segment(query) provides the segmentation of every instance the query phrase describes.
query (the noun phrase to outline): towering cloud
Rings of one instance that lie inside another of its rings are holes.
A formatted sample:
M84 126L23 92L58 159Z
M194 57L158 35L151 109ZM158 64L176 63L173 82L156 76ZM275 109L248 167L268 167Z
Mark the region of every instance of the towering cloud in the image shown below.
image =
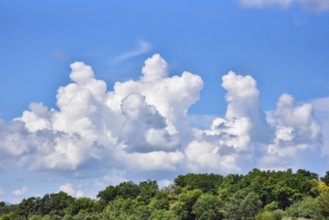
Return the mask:
M240 171L242 166L248 166L252 161L256 146L264 139L263 136L269 135L265 132L268 130L264 114L261 109L258 89L256 81L249 75L245 76L237 75L233 72L230 72L222 77L222 86L227 92L226 96L227 106L227 110L224 118L216 118L213 122L210 129L203 131L196 131L199 137L201 132L200 140L192 142L188 147L186 152L190 161L190 166L198 171L201 168L206 171L210 167L215 170L220 169L224 172L229 172ZM197 165L193 164L195 161Z
M32 103L22 116L10 122L0 121L0 161L11 160L22 166L35 170L79 171L83 172L86 168L101 172L100 167L120 173L118 179L125 179L138 173L149 173L156 176L164 172L175 173L193 171L216 172L242 172L252 167L279 168L293 165L295 156L321 145L321 128L314 118L312 103L297 103L291 95L284 94L280 97L275 110L265 113L262 109L260 95L255 79L249 75L244 76L231 72L222 76L221 86L226 92L227 109L224 117L216 117L209 128L203 130L190 127L188 109L199 100L203 82L200 76L187 72L169 78L167 62L157 53L146 60L139 80L131 80L115 83L112 90L108 90L105 82L97 79L91 67L81 62L71 64L71 83L58 89L56 98L58 110L48 108L41 103ZM79 193L71 184L65 184L59 188L72 194ZM323 150L323 155L327 155L329 150Z

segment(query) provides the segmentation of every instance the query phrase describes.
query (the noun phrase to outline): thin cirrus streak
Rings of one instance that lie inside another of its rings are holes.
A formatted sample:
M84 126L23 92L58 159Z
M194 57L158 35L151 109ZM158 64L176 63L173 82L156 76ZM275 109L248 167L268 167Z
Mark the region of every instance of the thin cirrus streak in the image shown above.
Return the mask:
M146 53L150 51L151 49L152 48L150 43L141 40L141 41L138 42L138 46L134 49L126 52L120 55L113 59L112 58L111 64L114 65L136 56L138 56Z

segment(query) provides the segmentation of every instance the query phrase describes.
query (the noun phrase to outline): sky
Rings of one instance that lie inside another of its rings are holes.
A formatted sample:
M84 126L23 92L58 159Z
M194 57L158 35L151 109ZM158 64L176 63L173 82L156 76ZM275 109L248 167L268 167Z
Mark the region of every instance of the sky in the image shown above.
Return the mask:
M27 0L1 0L0 5L0 200L16 204L24 198L62 191L76 197L86 196L95 198L98 192L108 186L131 180L137 182L148 179L157 179L160 186L166 186L178 175L189 173L246 173L254 168L267 170L304 169L323 175L329 168L329 0L245 0L203 1L185 0L177 1L159 0L121 1L59 0L55 1Z

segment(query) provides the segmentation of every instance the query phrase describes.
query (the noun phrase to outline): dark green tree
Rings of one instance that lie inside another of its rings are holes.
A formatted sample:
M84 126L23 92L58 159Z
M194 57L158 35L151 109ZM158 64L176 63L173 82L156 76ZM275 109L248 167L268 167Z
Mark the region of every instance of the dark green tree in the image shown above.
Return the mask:
M41 199L40 204L41 208L40 212L42 215L46 215L48 214L53 215L64 216L65 210L68 207L74 202L74 198L69 195L66 193L61 191L61 192L49 194L47 194Z
M327 184L325 185L328 185L329 187L329 171L327 171L325 175L319 179L323 182Z

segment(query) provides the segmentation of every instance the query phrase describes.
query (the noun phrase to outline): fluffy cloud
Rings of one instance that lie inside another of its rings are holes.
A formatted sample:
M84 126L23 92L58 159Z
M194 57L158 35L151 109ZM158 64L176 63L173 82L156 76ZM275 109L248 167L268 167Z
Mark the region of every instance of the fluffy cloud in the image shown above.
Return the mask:
M219 169L223 172L232 172L241 171L241 167L250 164L251 159L254 155L256 146L264 140L264 136L269 134L265 133L268 129L264 114L261 109L260 103L259 92L256 81L250 75L244 76L238 75L233 72L230 72L222 77L222 86L227 92L226 96L227 108L225 118L215 118L212 123L210 129L203 130L195 130L195 133L199 140L189 144L186 150L186 154L190 162L190 166L195 170Z
M65 192L66 193L72 196L81 197L85 196L84 195L84 193L80 190L76 190L73 186L73 185L69 183L65 183L67 184L62 185L59 187L59 191Z
M27 186L24 186L20 188L13 191L12 193L16 196L20 196L26 193L28 189Z
M163 150L164 151L168 151L173 150L178 147L179 143L178 138L176 134L170 134L170 130L166 122L165 118L161 116L155 107L150 105L147 105L145 101L145 97L138 94L130 94L122 100L122 113L126 119L122 127L119 138L119 143L121 143L125 149L130 152L147 152ZM138 132L135 130L138 129Z
M276 110L268 114L268 120L271 126L275 128L275 137L271 144L268 145L266 154L263 160L264 164L272 167L285 161L283 164L289 163L296 155L298 151L302 151L320 144L321 139L320 126L314 119L313 107L311 103L296 104L293 97L287 94L283 94L279 99Z
M233 72L230 72L222 77L222 86L226 91L227 110L224 118L215 118L210 128L205 130L195 130L195 134L196 140L189 144L185 151L190 168L197 171L221 170L223 172L234 172L254 167L278 168L291 166L295 163L294 158L298 155L312 148L319 146L321 139L320 127L314 117L312 104L308 103L299 104L295 102L292 96L284 93L279 99L276 110L265 115L262 109L256 81L250 75L244 76L238 75Z
M106 83L101 80L97 80L91 67L81 62L71 64L72 71L70 75L72 83L58 89L57 96L57 105L59 110L49 109L41 103L32 103L27 111L23 112L22 116L9 123L0 122L0 134L1 142L0 149L18 160L20 164L33 169L75 170L84 164L102 161L111 166L129 166L143 170L174 169L176 164L180 163L184 156L179 150L183 137L191 137L191 131L188 127L187 111L198 99L203 83L200 77L186 71L180 76L168 77L168 66L158 53L154 55L145 61L140 80L122 82L117 82L112 91L107 91Z
M283 8L287 8L294 4L296 4L300 6L305 10L317 12L329 10L329 2L326 0L239 0L241 5L245 7L259 8L276 6L277 7Z
M264 113L256 80L250 75L242 76L230 71L222 77L221 87L226 91L227 108L224 117L202 116L208 121L213 120L209 128L193 127L189 124L191 120L187 112L191 106L199 100L203 82L200 76L187 72L169 78L167 63L158 53L146 60L140 79L114 83L113 90L108 90L106 83L97 79L91 67L81 62L71 64L71 83L58 89L56 98L58 110L48 108L41 103L32 103L22 116L10 122L0 121L0 160L12 160L21 166L27 167L33 170L49 170L70 172L77 176L85 176L80 172L87 170L97 176L93 186L98 187L108 183L119 182L144 173L156 176L193 171L214 172L242 172L253 167L263 167L274 168L291 166L295 163L294 158L298 155L320 145L321 139L320 127L313 116L313 105L309 103L297 103L291 95L284 94L280 97L275 110ZM61 185L60 189L72 195L78 196L83 194L69 183ZM316 112L319 112L321 102L317 102ZM323 155L329 155L327 148L323 148ZM105 176L113 176L112 180Z

